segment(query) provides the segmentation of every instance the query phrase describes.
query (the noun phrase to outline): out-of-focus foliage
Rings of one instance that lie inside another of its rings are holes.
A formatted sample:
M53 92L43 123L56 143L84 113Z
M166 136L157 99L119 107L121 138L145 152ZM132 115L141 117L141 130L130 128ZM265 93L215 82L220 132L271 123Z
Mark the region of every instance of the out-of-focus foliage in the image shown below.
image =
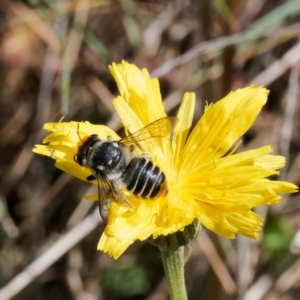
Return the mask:
M1 0L0 5L0 80L0 178L1 182L0 197L0 287L5 287L12 279L86 217L95 206L92 202L82 199L85 194L96 193L95 187L64 174L55 168L52 159L34 155L31 150L33 145L40 142L46 134L41 127L46 122L57 121L63 116L67 120L87 120L93 123L105 124L116 130L121 130L121 125L110 102L117 93L116 85L109 73L107 65L124 59L161 76L160 84L169 114L176 113L183 91L195 91L197 95L195 123L202 113L205 101L212 102L222 98L229 91L253 83L266 85L271 91L267 105L244 138L243 149L250 149L270 143L276 153L287 156L287 168L280 174L280 179L300 184L300 138L299 71L300 51L297 47L300 24L300 8L298 0L249 0L157 1L45 0L17 1ZM193 251L185 267L189 299L243 299L248 300L299 299L300 265L299 261L300 243L296 233L300 230L300 195L291 195L274 207L260 207L257 212L267 219L259 242L240 237L234 241L223 239L206 231L191 245ZM147 243L134 243L117 262L95 249L104 227L103 223L83 238L63 256L48 267L24 289L15 295L12 299L135 299L169 299L158 250Z
M291 227L288 223L286 219L276 215L275 216L270 213L265 226L263 243L265 248L269 251L270 254L276 258L282 253L286 254L293 237L293 231Z

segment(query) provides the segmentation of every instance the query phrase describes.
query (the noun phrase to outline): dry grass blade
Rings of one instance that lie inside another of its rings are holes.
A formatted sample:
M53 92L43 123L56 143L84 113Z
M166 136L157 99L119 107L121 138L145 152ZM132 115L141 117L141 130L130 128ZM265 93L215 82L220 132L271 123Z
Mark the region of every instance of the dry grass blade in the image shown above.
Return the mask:
M216 275L220 281L225 291L228 295L233 295L237 293L237 288L235 283L227 269L224 263L220 257L213 244L207 235L203 234L198 238L198 246L199 246L209 262L214 271Z
M249 287L249 288L245 294L242 298L242 300L258 300L263 299L263 298L271 287L273 283L273 281L271 277L267 275L262 275L264 276L259 277L253 285Z
M20 273L7 284L1 288L0 293L0 299L5 300L9 300L17 294L29 284L36 278L40 275L50 266L79 242L98 226L101 222L98 209L95 209L92 213L70 230L52 246L48 249L28 266L25 270Z
M267 30L269 31L261 30L243 32L235 34L230 36L219 38L208 42L204 42L200 43L188 51L184 54L177 58L171 59L169 60L150 74L153 76L156 77L161 77L171 72L174 68L187 63L192 60L198 57L202 53L210 51L216 51L223 48L238 44L245 41L266 36L272 35L273 30ZM289 33L282 33L289 35L292 33L288 32Z

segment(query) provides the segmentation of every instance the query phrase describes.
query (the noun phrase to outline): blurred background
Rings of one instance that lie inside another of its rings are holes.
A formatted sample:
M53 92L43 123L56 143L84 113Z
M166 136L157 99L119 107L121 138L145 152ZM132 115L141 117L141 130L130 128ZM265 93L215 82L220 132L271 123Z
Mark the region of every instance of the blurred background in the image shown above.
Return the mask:
M103 253L95 250L104 227L98 213L91 213L96 205L82 198L87 194L96 193L96 187L65 174L55 168L53 160L32 153L33 144L40 143L47 133L42 129L44 122L56 122L64 115L66 120L86 120L98 124L105 124L116 130L121 130L121 124L110 102L118 93L116 85L108 71L108 65L123 59L148 69L153 76L159 77L162 94L169 114L175 115L184 91L194 91L197 96L195 123L202 114L204 105L219 100L230 91L253 83L267 86L271 91L268 102L252 127L243 138L244 144L239 150L250 149L268 144L273 146L275 154L287 156L287 166L278 178L300 185L299 79L300 61L300 0L236 0L168 1L34 0L1 0L0 5L0 146L1 150L0 163L0 252L0 299L64 299L89 300L98 299L163 300L169 298L158 249L145 242L135 242L119 260L115 261ZM192 254L185 267L189 299L242 299L247 300L300 299L300 195L284 196L283 201L274 207L262 206L256 210L266 221L259 242L238 236L236 240L227 240L205 230L197 240L192 243ZM19 281L13 280L20 273Z

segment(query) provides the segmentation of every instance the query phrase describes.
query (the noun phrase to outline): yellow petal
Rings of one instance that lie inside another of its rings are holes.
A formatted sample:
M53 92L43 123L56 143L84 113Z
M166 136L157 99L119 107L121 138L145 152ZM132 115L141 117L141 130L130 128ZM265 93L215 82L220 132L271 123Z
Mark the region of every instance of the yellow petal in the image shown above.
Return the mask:
M105 230L98 245L98 249L103 251L116 258L122 254L130 244L137 240L143 241L151 235L155 238L160 235L167 235L183 229L186 226L192 222L196 215L195 210L196 206L185 198L183 193L180 197L171 191L167 197L160 198L154 201L152 200L140 200L131 195L127 197L137 209L135 210L124 209L119 203L113 202L109 213L109 223Z
M245 236L247 236L251 238L258 239L258 233L256 232L260 231L263 223L263 219L258 215L255 213L251 211L243 212L245 211L237 212L231 213L226 216L227 221L234 226L237 230L236 232Z
M146 69L140 70L136 66L123 61L121 64L113 64L110 68L111 73L116 80L122 97L121 97L117 97L113 102L116 109L122 120L127 117L123 116L123 111L118 108L118 102L122 98L127 102L129 106L135 113L144 126L166 116L164 110L160 92L158 80L155 78L151 79L148 72Z
M194 112L195 102L195 93L184 93L183 101L181 105L177 116L178 122L175 127L172 140L172 144L174 156L174 160L175 168L178 169L179 158L181 157L190 128L192 124Z
M134 86L138 88L141 95L145 94L147 90L146 89L145 84L150 78L148 71L146 69L142 70L132 64L122 61L122 63L118 64L113 63L112 66L109 66L110 71L116 82L121 95L128 103L130 100L130 96L129 89Z
M143 122L135 112L123 98L119 96L113 100L113 103L116 110L120 116L122 120L122 122L125 128L131 133L137 132L139 130L147 125L143 123Z
M56 160L55 166L60 169L82 180L86 180L87 176L91 175L91 169L82 167L74 161L74 157L77 153L78 149L78 145L82 139L93 134L97 134L104 138L105 138L109 135L118 141L119 137L114 131L103 125L93 125L88 122L72 122L45 123L44 129L53 132L43 140L44 145L35 145L33 152L47 156L48 156ZM92 183L96 184L96 180Z
M219 158L226 154L239 137L241 137L251 126L267 99L268 91L262 87L251 86L231 93L223 99L216 103L205 108L204 114L199 121L190 136L188 140L182 156L182 167L188 170L206 162L212 160Z
M206 205L202 204L199 210L199 219L202 224L207 228L212 231L218 234L227 238L235 238L235 234L238 233L245 235L252 238L257 239L258 237L257 231L261 230L262 222L262 218L253 212L249 210L248 211L244 210L224 213L213 207Z
M154 229L154 224L149 223L145 223L144 217L139 214L129 210L125 210L119 203L113 202L110 208L109 215L109 223L105 229L104 233L103 233L98 245L98 249L108 253L108 254L116 259L136 240L144 240L148 238L151 234ZM131 202L134 199L130 198Z

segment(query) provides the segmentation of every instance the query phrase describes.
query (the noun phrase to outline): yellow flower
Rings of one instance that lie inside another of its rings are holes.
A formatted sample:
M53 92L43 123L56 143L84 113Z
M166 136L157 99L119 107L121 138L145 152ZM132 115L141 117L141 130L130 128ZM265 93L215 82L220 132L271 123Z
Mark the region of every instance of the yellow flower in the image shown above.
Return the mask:
M154 161L166 175L169 191L167 195L153 200L140 199L126 191L122 191L133 205L133 209L117 201L111 203L108 223L98 245L99 249L117 258L136 240L145 240L151 235L154 239L160 235L167 235L182 230L196 218L208 229L228 238L234 238L236 233L257 239L262 225L262 218L252 211L253 207L263 204L273 205L281 200L280 193L293 193L299 189L291 183L266 179L270 176L279 174L278 170L285 165L285 157L269 155L272 151L271 146L266 146L253 150L235 154L232 147L251 126L267 99L268 91L262 87L251 86L231 93L217 103L205 106L205 112L192 131L190 132L194 111L195 97L194 93L185 93L177 116L178 120L172 136L158 141L155 147L148 146L145 150L151 154ZM166 116L159 88L158 80L150 77L148 72L126 62L111 65L110 70L117 83L121 95L114 99L113 103L126 129L131 132L135 132L152 122ZM78 122L44 124L46 129L53 132L44 141L45 145L37 145L34 152L53 157L57 167L84 180L91 174L90 170L79 166L73 159L81 138L92 134L119 139L117 135L105 126L92 125L87 122L79 124L79 137L77 132ZM97 199L97 195L89 198Z

